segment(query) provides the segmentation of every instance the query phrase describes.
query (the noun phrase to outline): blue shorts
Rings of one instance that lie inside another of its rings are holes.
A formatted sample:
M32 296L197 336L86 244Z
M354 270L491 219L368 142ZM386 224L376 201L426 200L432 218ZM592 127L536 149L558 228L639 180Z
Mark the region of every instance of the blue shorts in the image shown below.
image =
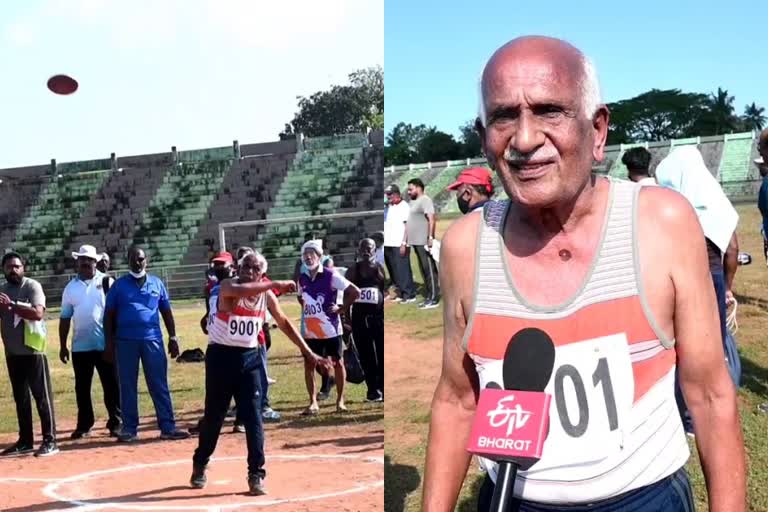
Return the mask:
M609 499L589 504L575 505L554 505L526 502L522 502L518 500L511 504L510 510L522 512L650 512L695 512L690 484L685 469L681 468L671 475L651 485L625 493ZM494 487L490 477L486 476L480 491L478 502L478 512L485 512L490 510Z

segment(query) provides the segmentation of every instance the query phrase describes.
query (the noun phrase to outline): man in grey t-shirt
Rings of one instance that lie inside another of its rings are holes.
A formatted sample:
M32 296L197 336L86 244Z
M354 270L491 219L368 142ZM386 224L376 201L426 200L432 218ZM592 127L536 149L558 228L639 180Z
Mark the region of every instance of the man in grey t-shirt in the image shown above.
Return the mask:
M406 246L413 247L418 259L419 267L424 282L425 292L425 302L420 305L421 308L426 309L436 308L440 299L440 293L437 266L430 252L433 244L436 224L436 217L432 199L424 194L424 184L419 178L409 180L407 189L410 200L410 213L406 223L405 236L401 250L401 254L405 253Z
M24 277L24 260L18 253L8 252L2 258L2 269L7 282L0 286L0 334L4 346L6 362L11 383L19 426L19 437L16 443L0 452L0 456L16 456L33 452L34 438L30 391L35 400L42 427L43 441L35 456L48 456L58 452L55 436L55 424L49 366L45 352L36 350L25 344L25 321L38 321L43 319L46 301L41 285L37 281Z

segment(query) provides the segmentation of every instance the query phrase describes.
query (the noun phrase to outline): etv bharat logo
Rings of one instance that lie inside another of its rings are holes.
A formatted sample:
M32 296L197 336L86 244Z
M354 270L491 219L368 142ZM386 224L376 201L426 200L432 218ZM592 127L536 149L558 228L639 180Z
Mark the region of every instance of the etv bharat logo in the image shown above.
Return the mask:
M523 428L531 417L532 413L523 409L519 403L512 408L510 403L514 401L514 395L509 395L498 401L496 409L489 411L487 414L490 419L490 425L495 428L503 427L506 423L506 435L510 436L515 429Z

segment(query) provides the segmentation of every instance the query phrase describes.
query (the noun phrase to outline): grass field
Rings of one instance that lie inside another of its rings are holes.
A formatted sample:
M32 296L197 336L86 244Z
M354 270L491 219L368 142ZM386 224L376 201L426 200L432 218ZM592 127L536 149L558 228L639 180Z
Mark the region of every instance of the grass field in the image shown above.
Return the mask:
M289 420L293 423L322 424L333 424L360 421L379 421L383 419L382 405L365 403L365 386L348 384L345 393L349 414L339 415L334 413L335 390L329 400L321 403L321 415L314 417L302 417L298 415L308 403L304 380L303 364L297 348L278 330L274 329L272 333L272 346L269 352L269 375L277 380L277 384L270 386L270 400L273 408L283 413L283 421ZM178 363L169 360L169 382L174 407L180 427L193 426L201 414L204 401L204 363ZM51 312L47 322L49 347L48 352L54 396L54 406L59 429L65 424L74 422L77 413L74 390L74 374L70 364L64 365L59 359L58 322L56 313ZM207 339L200 329L199 321L205 311L202 302L185 301L174 305L174 314L178 333L181 339L181 350L199 347L205 351ZM4 355L0 352L2 370L0 380L0 434L15 433L18 429L11 389L5 368ZM141 417L154 416L154 409L141 372L139 379L139 406ZM106 419L100 384L95 375L92 393L97 420L96 427L103 427ZM294 297L288 297L281 303L287 315L298 325L300 310ZM40 438L38 417L34 411L36 439ZM8 441L16 440L9 436Z
M388 400L385 417L386 443L385 502L387 511L416 511L420 509L424 457L429 424L429 406L436 381L419 382L419 368L409 375L404 374L401 365L391 366L389 348L394 336L398 335L397 344L407 345L413 356L428 359L420 362L423 372L435 377L439 373L442 327L442 308L426 311L405 305L392 305L386 309ZM762 241L759 232L759 214L753 204L736 206L740 216L738 231L741 251L752 254L753 264L739 269L735 280L734 291L739 302L737 339L743 367L742 387L738 392L748 461L748 493L749 511L768 511L768 416L758 410L757 406L768 400L768 352L764 328L768 323L768 291L765 285L768 274L762 252ZM707 510L705 486L694 444L691 440L692 456L687 467L694 487L697 510ZM476 498L482 478L473 461L457 509L464 511L475 510ZM443 233L452 220L439 222L438 233ZM395 388L405 387L400 394ZM414 277L420 280L416 271Z

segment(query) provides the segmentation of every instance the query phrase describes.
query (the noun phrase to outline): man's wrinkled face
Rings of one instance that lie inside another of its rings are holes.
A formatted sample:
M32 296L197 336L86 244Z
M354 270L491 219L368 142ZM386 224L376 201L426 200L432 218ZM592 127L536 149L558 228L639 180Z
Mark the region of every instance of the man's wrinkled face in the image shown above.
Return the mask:
M574 197L590 177L593 160L602 160L605 134L600 134L591 114L584 112L583 94L580 84L583 75L580 60L572 58L559 58L557 52L551 53L516 50L496 55L485 71L483 83L486 124L481 134L486 155L491 166L499 175L506 191L515 201L525 206L546 207ZM602 110L605 122L607 130L607 110Z
M13 284L20 284L24 275L24 266L19 258L9 258L6 262L3 268L4 274L7 281Z
M372 261L374 258L376 249L375 242L371 239L363 239L360 243L358 249L359 255L364 261L368 260Z
M103 273L105 273L109 270L110 266L110 261L109 257L105 255L102 258L96 265L97 270L98 270Z
M258 281L263 274L264 270L263 262L253 253L248 253L243 259L238 269L238 277L241 282L249 282Z
M137 250L133 251L129 254L129 267L132 272L139 273L146 269L147 265L147 261L145 253L141 248Z

